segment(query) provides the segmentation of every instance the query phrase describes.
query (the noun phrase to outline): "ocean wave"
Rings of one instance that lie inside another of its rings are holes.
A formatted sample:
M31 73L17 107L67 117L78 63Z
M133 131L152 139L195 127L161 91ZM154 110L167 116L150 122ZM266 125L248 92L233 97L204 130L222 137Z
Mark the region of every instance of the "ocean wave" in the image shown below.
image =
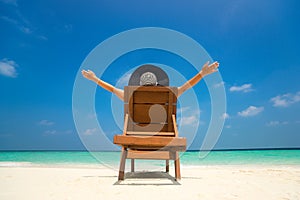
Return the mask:
M99 164L92 164L74 163L41 163L23 162L6 162L8 161L2 162L0 160L0 167L30 167L49 168L97 168L95 169L108 168L103 165Z
M29 162L0 162L0 167L24 167L33 166L33 163Z

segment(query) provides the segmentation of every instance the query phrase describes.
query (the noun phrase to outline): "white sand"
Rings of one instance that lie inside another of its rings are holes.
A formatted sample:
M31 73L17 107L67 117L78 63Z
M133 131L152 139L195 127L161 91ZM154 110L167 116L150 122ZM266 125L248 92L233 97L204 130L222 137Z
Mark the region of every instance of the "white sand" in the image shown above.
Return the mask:
M0 200L13 200L18 199L27 200L46 200L50 199L57 200L62 200L66 199L75 200L77 199L84 200L137 199L189 199L189 200L202 199L300 199L300 166L207 166L191 168L182 167L182 180L176 183L169 175L162 173L140 173L136 174L137 178L131 177L119 183L117 181L117 171L105 168L101 169L85 168L33 167L0 167ZM171 168L169 173L173 176L173 168Z

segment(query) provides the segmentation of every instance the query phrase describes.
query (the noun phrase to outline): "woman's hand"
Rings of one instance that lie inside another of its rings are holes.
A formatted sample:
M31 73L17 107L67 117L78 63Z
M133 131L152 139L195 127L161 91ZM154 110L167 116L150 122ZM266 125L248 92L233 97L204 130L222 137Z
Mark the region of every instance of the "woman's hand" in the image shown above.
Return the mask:
M89 70L82 70L82 75L87 79L93 81L104 89L108 91L113 93L123 101L124 101L124 91L120 89L116 88L110 84L105 82L97 77L93 71Z
M87 70L82 70L82 75L86 78L90 80L95 81L98 79L94 72L90 70L85 71Z
M202 68L201 72L200 72L203 77L212 73L216 72L219 66L219 63L217 62L215 62L209 65L209 61L205 63Z

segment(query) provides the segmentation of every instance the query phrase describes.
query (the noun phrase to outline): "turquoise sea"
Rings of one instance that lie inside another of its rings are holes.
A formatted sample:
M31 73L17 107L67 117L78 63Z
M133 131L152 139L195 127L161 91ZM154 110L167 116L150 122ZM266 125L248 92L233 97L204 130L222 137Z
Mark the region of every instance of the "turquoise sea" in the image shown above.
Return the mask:
M114 167L118 166L120 157L120 152L98 152L76 151L2 151L0 154L0 166L37 166L48 165L67 166L92 166L92 167L105 165ZM212 151L208 153L206 157L202 158L199 155L200 151L189 151L181 154L181 165L186 166L196 166L219 165L300 165L300 152L299 148L294 150L232 150ZM138 160L137 162L144 162L144 164L150 163L159 166L166 164L162 161L142 161Z

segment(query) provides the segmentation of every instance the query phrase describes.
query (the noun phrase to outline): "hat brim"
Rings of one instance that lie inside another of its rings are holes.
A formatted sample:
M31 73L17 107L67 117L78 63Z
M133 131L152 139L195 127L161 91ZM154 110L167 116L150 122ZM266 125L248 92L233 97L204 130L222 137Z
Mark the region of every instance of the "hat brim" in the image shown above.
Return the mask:
M169 86L169 78L165 71L164 71L160 68L156 66L148 64L146 64L137 68L132 74L129 80L128 86L139 86L140 84L140 76L146 72L149 72L154 73L157 79L157 84L163 86Z

